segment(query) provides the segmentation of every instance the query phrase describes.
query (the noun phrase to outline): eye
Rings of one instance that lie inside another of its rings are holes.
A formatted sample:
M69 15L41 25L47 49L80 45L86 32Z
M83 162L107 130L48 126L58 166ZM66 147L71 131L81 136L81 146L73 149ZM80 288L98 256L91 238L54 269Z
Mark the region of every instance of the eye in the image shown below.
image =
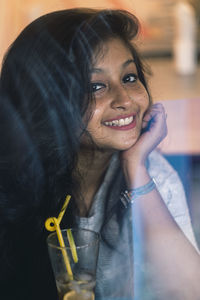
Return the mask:
M137 81L138 77L136 74L130 73L132 74L128 74L123 77L123 83L135 83L133 82Z
M91 83L90 86L90 91L93 93L97 92L101 90L106 87L106 85L102 83L97 83L99 82L95 83Z

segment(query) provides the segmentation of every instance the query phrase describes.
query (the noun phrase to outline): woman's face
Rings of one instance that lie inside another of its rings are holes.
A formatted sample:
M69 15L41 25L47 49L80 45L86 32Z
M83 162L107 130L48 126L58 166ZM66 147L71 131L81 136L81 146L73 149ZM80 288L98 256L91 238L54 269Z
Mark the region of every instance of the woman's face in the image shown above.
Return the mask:
M103 54L96 58L92 67L91 87L95 100L95 106L92 112L92 115L88 123L87 129L96 145L101 149L118 150L126 150L135 144L141 132L142 122L143 116L149 105L149 97L145 88L138 77L135 63L130 51L120 39L111 39L103 47Z

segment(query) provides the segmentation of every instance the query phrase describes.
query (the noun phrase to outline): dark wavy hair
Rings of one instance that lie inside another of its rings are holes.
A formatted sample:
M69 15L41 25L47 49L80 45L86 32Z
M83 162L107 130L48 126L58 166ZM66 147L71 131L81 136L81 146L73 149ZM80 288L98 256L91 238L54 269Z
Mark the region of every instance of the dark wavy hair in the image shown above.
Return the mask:
M8 257L9 253L13 253L12 247L15 246L17 256L19 236L23 232L30 235L32 240L40 235L46 235L44 228L44 222L48 216L57 215L64 201L66 194L71 194L74 199L79 195L77 176L75 172L78 152L80 148L80 136L86 130L87 122L82 121L86 111L90 108L93 99L90 90L90 74L92 55L100 53L103 43L112 38L120 38L131 51L135 60L139 78L148 91L147 85L144 74L144 69L133 41L139 31L139 23L135 16L125 11L119 10L99 10L83 8L78 8L50 13L39 18L26 27L10 47L4 59L1 73L0 128L1 141L0 152L0 224L2 229L0 235L0 244L7 242L7 248L0 252L1 257ZM73 220L72 213L75 206L75 202L71 201L71 209L65 217L64 223L66 228ZM16 234L9 239L14 227Z
M117 10L99 10L79 8L75 9L54 12L43 16L28 25L11 46L4 59L1 75L1 85L9 100L2 102L7 106L6 119L4 123L5 116L0 117L2 123L1 130L7 133L2 141L7 151L0 155L5 155L6 167L4 162L1 168L1 182L9 201L5 201L9 212L9 206L11 211L6 217L8 222L16 221L15 217L24 222L24 214L34 214L36 209L41 216L46 217L59 209L66 193L74 194L74 182L72 174L75 168L76 158L79 150L80 136L85 128L82 118L91 103L92 96L89 91L91 59L94 52L100 52L102 44L109 39L117 37L121 39L129 48L133 54L140 80L147 89L143 66L132 41L138 32L139 26L137 18L128 12ZM1 116L5 110L1 109ZM12 189L9 189L12 181Z

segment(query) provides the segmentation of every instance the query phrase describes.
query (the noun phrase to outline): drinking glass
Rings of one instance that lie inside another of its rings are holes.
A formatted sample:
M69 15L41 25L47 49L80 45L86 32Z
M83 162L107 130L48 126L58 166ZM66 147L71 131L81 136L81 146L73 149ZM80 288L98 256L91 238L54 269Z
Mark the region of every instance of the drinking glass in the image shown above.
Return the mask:
M73 237L77 255L79 261L75 262L73 256L73 252L70 247L67 235L67 230L61 230L61 231L65 245L65 247L60 247L59 241L56 232L49 235L47 239L48 249L53 270L56 282L58 292L59 300L94 300L94 293L96 278L96 271L99 248L99 234L93 231L79 228L80 229L70 229ZM73 278L70 277L66 267L66 260L63 258L66 254L72 271Z

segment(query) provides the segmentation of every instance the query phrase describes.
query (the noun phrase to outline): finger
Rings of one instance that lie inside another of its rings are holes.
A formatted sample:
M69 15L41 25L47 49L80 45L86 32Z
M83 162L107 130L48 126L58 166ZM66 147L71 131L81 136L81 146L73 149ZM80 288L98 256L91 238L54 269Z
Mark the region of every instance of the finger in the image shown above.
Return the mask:
M143 129L147 127L148 126L151 121L152 123L160 120L162 123L162 120L165 121L167 117L167 115L163 106L161 103L157 103L153 105L148 109L143 118L142 127Z
M165 110L163 105L160 103L155 103L157 104L153 104L146 112L143 118L144 121L148 121L152 118L157 114L160 113L164 115L165 114Z

